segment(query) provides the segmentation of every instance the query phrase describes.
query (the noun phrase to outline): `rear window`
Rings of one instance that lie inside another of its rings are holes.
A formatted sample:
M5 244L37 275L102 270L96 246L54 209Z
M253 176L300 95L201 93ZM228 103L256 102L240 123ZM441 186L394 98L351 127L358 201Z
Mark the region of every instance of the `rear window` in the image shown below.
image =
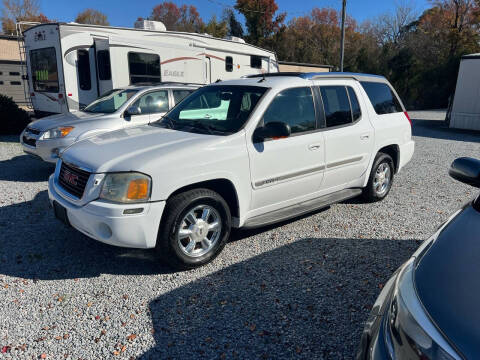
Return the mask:
M51 47L47 48L32 50L30 52L30 60L32 76L32 80L34 91L39 92L51 92L58 93L59 91L58 72L55 48Z
M366 92L375 110L378 115L401 112L403 112L402 106L401 106L399 101L391 89L387 84L374 82L360 82Z

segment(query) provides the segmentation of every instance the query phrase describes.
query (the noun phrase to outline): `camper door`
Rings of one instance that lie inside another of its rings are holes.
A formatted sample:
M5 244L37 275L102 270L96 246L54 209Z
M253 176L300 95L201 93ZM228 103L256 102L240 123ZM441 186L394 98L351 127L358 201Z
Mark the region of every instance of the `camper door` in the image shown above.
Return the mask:
M94 38L94 46L96 53L96 68L98 88L98 95L101 96L107 92L113 89L110 54L109 45L109 38Z
M93 47L84 47L76 50L77 60L76 59L77 77L77 85L79 109L82 109L95 100L98 96L95 74L95 55Z

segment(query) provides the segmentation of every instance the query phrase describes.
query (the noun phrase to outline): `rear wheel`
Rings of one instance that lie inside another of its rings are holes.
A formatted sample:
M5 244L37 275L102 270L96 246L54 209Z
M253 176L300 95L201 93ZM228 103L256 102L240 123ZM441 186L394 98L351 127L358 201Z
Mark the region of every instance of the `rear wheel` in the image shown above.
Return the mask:
M374 162L367 186L363 190L363 196L366 201L371 202L381 201L386 197L390 190L393 182L394 172L394 164L392 158L388 154L382 153L378 153Z
M158 236L156 249L162 258L175 268L180 269L188 269L203 265L211 261L220 253L229 237L231 226L231 217L229 208L224 199L217 193L208 189L194 189L176 195L167 201Z

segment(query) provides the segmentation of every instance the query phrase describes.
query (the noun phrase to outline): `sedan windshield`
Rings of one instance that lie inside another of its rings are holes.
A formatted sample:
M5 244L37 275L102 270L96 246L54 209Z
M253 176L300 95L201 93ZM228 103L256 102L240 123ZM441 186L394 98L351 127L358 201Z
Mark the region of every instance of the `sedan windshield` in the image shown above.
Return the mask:
M267 89L263 87L249 86L226 86L217 85L213 86L207 86L196 91L186 98L160 120L151 125L166 127L184 131L200 132L212 134L225 135L234 133L241 129L249 117L256 105Z
M116 111L128 100L134 95L138 92L138 90L132 89L115 89L105 94L101 97L91 103L83 109L84 112L95 113L112 113Z

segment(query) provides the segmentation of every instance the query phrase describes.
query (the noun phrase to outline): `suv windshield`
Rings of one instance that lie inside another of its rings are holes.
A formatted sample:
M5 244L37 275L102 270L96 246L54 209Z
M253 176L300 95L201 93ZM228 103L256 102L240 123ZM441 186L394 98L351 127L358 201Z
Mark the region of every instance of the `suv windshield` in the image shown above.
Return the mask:
M82 111L92 113L112 113L116 111L128 100L134 95L138 92L138 90L132 89L124 89L126 90L119 89L115 89L105 94L85 107Z
M228 135L237 132L245 123L258 102L267 89L263 87L249 86L227 86L216 85L212 86L207 86L196 91L186 98L160 120L151 125L173 128L184 131L204 132L212 134Z

